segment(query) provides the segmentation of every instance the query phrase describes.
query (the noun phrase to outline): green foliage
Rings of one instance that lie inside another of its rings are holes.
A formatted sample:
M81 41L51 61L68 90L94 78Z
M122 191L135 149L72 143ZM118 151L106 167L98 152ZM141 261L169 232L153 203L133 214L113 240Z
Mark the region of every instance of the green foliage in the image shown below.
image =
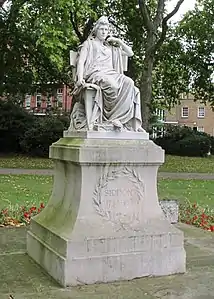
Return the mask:
M63 130L69 126L69 118L67 115L63 116L55 115L48 115L40 118L26 112L23 108L16 104L11 101L0 101L0 141L1 145L0 152L3 153L24 153L29 155L44 156L48 156L49 147L52 143L58 140L62 136Z
M209 102L213 105L214 103L214 84L213 80L214 72L214 62L213 58L214 40L213 14L214 8L214 4L213 0L198 0L194 9L186 14L177 26L172 27L168 32L168 37L158 54L158 60L153 74L154 84L153 93L156 99L161 101L164 106L170 107L179 102L180 94L189 92L194 95L195 99L200 101Z
M35 117L26 112L23 108L18 105L13 103L12 101L8 101L0 100L0 142L1 146L0 151L3 152L20 152L20 142L27 128L32 127L35 122Z
M191 12L187 13L181 22L176 30L176 35L181 41L184 45L183 47L184 54L185 52L183 63L190 69L192 82L191 83L191 89L194 94L201 100L208 101L212 103L214 102L214 83L212 80L214 73L214 62L213 58L214 40L213 14L214 10L214 4L213 0L198 0L195 9Z
M155 141L155 143L161 146L165 151L168 154L183 156L200 156L202 157L207 155L211 148L211 140L209 135L205 133L202 133L195 131L188 127L170 126L166 131L165 136L157 138Z
M210 145L211 145L209 138L204 136L196 135L191 135L193 136L186 137L175 143L175 151L177 151L177 154L181 155L182 156L202 156L200 157L206 156L210 149ZM176 154L176 152L173 152L172 150L172 154Z
M165 37L163 33L163 18L165 14L163 8L155 24L158 5L158 1L150 0L139 1L131 0L120 0L116 1L106 0L13 0L10 9L6 11L0 8L0 94L8 94L27 93L40 87L45 90L48 82L64 83L72 87L72 81L71 70L69 66L69 50L74 49L87 38L94 22L100 15L107 14L117 27L119 34L132 44L135 55L130 61L128 74L133 78L140 89L142 95L143 117L147 117L149 122L149 113L161 106L170 107L179 101L180 94L191 91L197 99L214 102L213 65L214 31L213 26L213 0L197 0L195 9L187 13L178 26L172 26L168 24L168 29ZM149 21L152 25L152 30L148 30L147 21L138 3L145 3ZM165 40L163 46L160 40Z
M153 73L153 106L158 105L163 108L163 107L170 108L175 104L179 102L180 96L183 93L189 93L189 84L191 76L191 72L189 66L184 63L186 56L183 50L183 47L179 39L175 38L173 35L173 31L171 31L168 36L167 41L165 42L157 55L156 60L155 67Z
M99 14L104 12L106 1L102 0L88 0L84 1L76 0L27 0L14 0L10 9L6 11L0 8L0 94L5 94L10 93L15 94L19 92L23 93L27 93L40 87L45 90L47 82L55 82L72 86L72 81L71 70L69 64L69 51L72 49L77 49L78 44L86 39L91 29L92 24Z
M63 134L63 130L67 129L69 124L69 117L50 116L46 116L40 119L37 119L33 127L29 127L25 132L20 143L20 145L22 152L32 156L40 156L38 157L48 156L49 150L49 146L54 142L61 138Z

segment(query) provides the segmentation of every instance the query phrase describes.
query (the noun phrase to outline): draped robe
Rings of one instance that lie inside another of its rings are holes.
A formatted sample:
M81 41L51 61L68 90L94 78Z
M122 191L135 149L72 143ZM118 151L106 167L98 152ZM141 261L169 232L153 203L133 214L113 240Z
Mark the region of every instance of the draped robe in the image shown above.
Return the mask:
M86 58L83 75L85 82L97 86L94 106L91 119L91 123L96 122L100 117L104 121L108 121L119 120L121 124L125 125L127 128L136 130L140 127L142 123L140 105L140 94L138 88L134 86L133 80L123 74L122 49L119 47L112 46L108 44L103 45L93 39L88 38L80 47L80 51L86 51ZM78 58L77 63L78 65Z

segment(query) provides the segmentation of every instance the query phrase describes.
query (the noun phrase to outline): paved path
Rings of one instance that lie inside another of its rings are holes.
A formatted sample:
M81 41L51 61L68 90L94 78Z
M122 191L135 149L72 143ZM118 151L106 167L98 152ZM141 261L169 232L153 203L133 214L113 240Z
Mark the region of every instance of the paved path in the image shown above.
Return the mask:
M184 231L185 241L185 247L187 255L187 270L185 274L157 277L148 277L140 278L129 281L124 281L105 284L86 285L68 288L63 289L52 279L46 274L47 273L31 260L26 253L26 228L13 229L0 228L0 267L1 271L0 278L0 299L7 299L11 298L18 299L159 299L214 299L214 241L213 234L184 224L179 224L178 227ZM90 269L92 272L96 269Z
M159 172L158 175L159 178L163 178L180 179L191 179L210 180L214 180L214 173L209 173L211 174L205 173L173 173L163 172ZM1 174L10 175L22 175L20 174L27 175L52 175L54 174L54 170L50 169L24 169L6 168L0 168L0 176Z

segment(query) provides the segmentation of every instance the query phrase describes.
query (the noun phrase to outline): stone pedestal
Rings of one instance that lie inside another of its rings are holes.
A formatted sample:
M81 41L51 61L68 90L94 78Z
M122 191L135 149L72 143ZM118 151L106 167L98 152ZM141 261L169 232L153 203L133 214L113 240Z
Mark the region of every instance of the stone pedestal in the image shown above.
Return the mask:
M88 284L121 280L128 280L138 277L153 275L166 275L185 272L185 253L183 245L183 233L171 225L166 219L158 202L157 191L157 174L158 166L164 162L164 151L150 140L112 139L97 139L64 137L50 147L50 157L55 160L55 175L52 195L46 208L37 216L33 218L27 238L27 253L64 287L81 284Z

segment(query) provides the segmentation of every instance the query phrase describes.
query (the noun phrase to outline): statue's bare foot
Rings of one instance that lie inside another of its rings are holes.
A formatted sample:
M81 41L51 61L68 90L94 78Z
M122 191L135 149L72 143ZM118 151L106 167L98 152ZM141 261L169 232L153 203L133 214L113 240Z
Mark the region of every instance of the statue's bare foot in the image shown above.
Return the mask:
M139 127L137 131L139 132L143 132L146 133L146 131L141 127Z
M118 129L122 129L123 127L122 123L118 120L112 120L112 122L113 126L117 128Z

